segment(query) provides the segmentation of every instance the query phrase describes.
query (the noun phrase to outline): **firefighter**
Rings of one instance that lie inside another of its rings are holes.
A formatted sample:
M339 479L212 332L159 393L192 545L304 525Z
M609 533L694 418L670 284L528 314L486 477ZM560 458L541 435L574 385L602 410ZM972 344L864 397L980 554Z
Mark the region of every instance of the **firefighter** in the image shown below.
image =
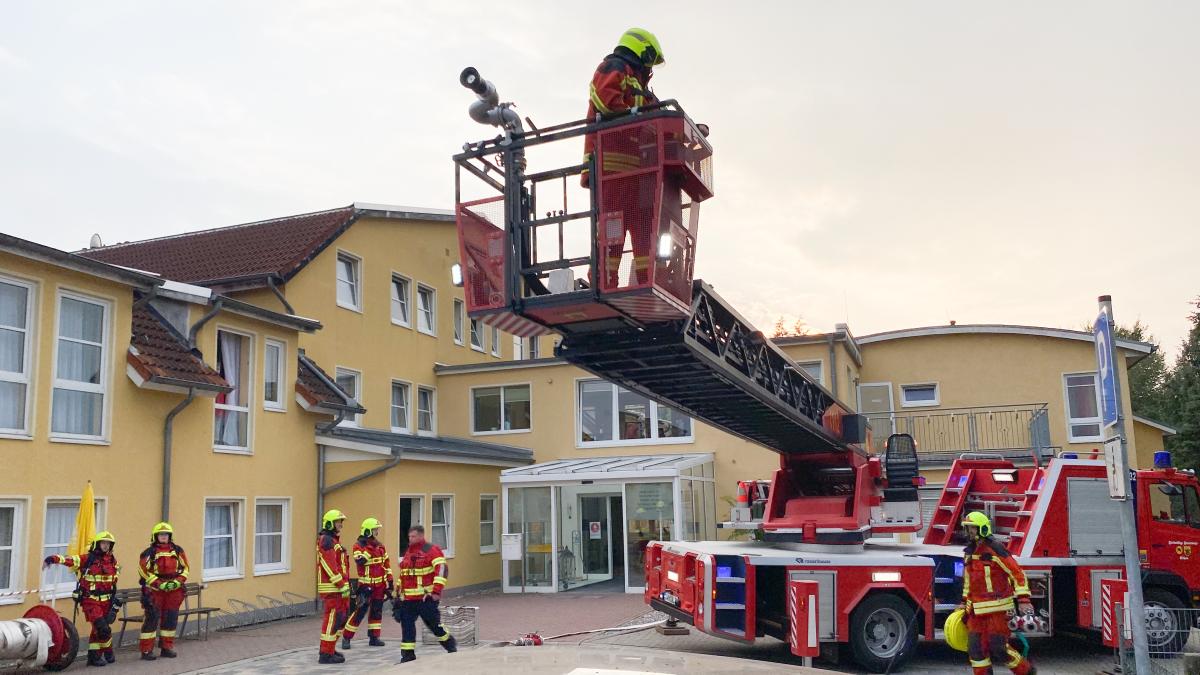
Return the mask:
M340 542L340 533L344 525L345 515L336 508L326 512L322 518L322 528L318 535L317 544L317 591L323 601L324 615L322 626L318 664L339 664L345 661L344 656L336 650L338 634L343 628L349 608L350 587L348 575L349 563L346 552Z
M121 602L113 597L117 585L120 568L114 554L115 538L108 530L96 534L86 555L52 555L44 558L43 569L53 564L61 564L74 571L79 577L74 597L82 609L85 619L92 625L88 646L88 666L104 666L115 661L112 643L112 625Z
M416 620L420 618L441 643L447 653L457 652L455 638L445 630L440 621L439 602L446 583L448 568L443 552L438 546L425 540L423 526L415 525L410 528L408 535L409 546L399 561L400 595L393 600L393 618L402 625L401 662L415 661L416 631Z
M1002 662L1016 675L1036 675L1036 668L1010 645L1009 615L1015 611L1014 598L1022 613L1032 615L1034 611L1025 574L1015 559L1002 544L993 539L991 523L986 515L976 511L968 514L962 522L970 540L964 552L963 587L963 605L968 633L968 655L974 675L992 675L994 660Z
M355 587L356 607L343 632L342 649L350 650L352 638L366 616L368 621L369 646L381 647L386 645L380 638L383 603L393 595L394 579L387 551L378 537L382 525L375 517L369 517L362 522L359 536L353 547L352 556L357 568L358 577Z
M631 28L622 35L615 49L601 61L594 74L590 86L587 120L606 119L628 113L658 100L648 87L654 67L664 63L662 48L654 34L639 28ZM638 284L647 282L650 262L653 216L653 189L645 189L634 197L635 202L623 206L619 222L614 222L611 227L614 233L629 235L634 254L634 270ZM610 135L604 146L602 174L640 168L640 139L636 133L628 136ZM611 238L605 253L607 260L605 279L610 289L616 287L624 243L624 237L618 242ZM590 162L597 138L595 133L585 136L584 163ZM589 186L589 173L586 169L581 176L581 186Z
M141 628L139 644L142 660L156 660L153 651L156 637L159 638L160 656L167 658L175 658L174 644L179 610L185 596L185 586L189 571L188 561L184 550L173 541L173 529L169 522L160 522L153 527L151 545L141 553L139 561L140 584L142 589L141 601L145 617Z

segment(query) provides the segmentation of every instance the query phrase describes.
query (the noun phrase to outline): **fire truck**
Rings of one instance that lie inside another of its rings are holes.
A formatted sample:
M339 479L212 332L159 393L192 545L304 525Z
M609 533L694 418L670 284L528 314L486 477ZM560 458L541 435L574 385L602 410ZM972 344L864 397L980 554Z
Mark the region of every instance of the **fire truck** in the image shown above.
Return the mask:
M580 120L541 129L500 100L495 86L468 67L459 82L477 95L469 115L500 130L496 137L466 144L454 157L460 264L454 270L471 318L518 336L560 335L556 355L591 373L779 454L780 463L767 489L756 541L652 542L644 555L647 604L708 634L746 643L766 636L786 641L799 658L845 653L867 670L878 672L902 667L919 639L939 640L943 621L961 600L962 551L955 541L962 515L976 509L991 516L998 537L1014 552L1029 574L1037 616L1025 633L1033 637L1072 632L1095 633L1102 620L1098 599L1102 581L1122 575L1123 555L1116 502L1109 499L1104 461L1063 455L1029 467L983 456L957 459L930 523L921 520L917 445L907 434L888 437L881 455L871 453L868 421L818 383L693 273L700 205L713 196L712 146L676 101L666 101L622 116ZM1152 642L1161 650L1180 635L1181 608L1200 605L1200 513L1195 475L1164 466L1135 473L1139 540ZM580 162L585 136L595 151ZM904 544L924 529L924 542Z

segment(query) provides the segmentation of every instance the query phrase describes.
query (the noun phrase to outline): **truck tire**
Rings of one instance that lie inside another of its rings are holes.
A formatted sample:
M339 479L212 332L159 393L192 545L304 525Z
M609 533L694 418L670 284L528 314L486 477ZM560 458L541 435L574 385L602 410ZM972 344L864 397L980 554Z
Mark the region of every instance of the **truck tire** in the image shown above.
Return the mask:
M1182 611L1186 606L1176 595L1165 589L1152 587L1145 589L1143 602L1146 616L1147 641L1150 653L1181 653L1189 635L1186 612Z
M851 613L849 625L849 646L854 660L870 672L879 673L898 670L911 656L917 640L918 627L914 625L916 614L909 604L897 596L887 593L877 593L867 597Z

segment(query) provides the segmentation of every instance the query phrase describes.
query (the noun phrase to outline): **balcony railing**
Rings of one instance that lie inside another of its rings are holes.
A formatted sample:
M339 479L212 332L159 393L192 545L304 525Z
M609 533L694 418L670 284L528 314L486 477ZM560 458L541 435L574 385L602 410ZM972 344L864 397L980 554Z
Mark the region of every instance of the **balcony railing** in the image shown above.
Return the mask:
M1056 449L1051 446L1047 403L978 407L911 409L867 413L872 429L872 450L880 454L887 437L893 433L908 433L915 439L922 466L933 466L948 464L963 453L985 453L1015 459L1049 458Z

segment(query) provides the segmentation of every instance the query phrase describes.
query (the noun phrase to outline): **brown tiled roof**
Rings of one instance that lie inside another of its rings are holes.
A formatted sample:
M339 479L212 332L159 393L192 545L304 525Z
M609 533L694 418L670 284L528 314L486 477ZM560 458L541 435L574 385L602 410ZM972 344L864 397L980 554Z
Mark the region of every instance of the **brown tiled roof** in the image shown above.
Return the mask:
M301 349L298 358L299 364L296 391L313 407L320 407L344 410L348 412L361 414L367 410L337 385L335 380L326 373L313 361L306 356Z
M78 255L116 265L152 272L173 280L202 285L213 285L237 279L259 278L265 283L266 277L274 275L286 280L301 268L353 222L356 210L352 205L330 210L135 242L131 242L80 251Z
M220 375L189 349L185 339L177 333L150 307L134 308L132 322L132 337L126 359L144 380L161 384L221 391L228 391L232 389Z

